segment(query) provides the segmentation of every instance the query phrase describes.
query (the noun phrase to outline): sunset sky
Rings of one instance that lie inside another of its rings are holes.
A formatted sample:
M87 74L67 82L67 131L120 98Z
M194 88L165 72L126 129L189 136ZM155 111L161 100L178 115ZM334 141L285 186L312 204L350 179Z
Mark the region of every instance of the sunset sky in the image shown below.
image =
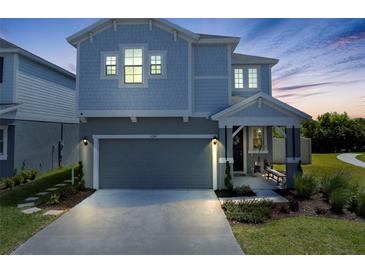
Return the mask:
M315 118L319 114L329 111L346 112L353 117L365 117L365 19L169 19L169 20L197 33L217 34L241 37L241 41L235 52L281 59L273 69L273 95L277 98L294 106L310 114ZM65 38L99 19L0 19L0 37L20 46L70 71L75 72L76 50L66 42Z

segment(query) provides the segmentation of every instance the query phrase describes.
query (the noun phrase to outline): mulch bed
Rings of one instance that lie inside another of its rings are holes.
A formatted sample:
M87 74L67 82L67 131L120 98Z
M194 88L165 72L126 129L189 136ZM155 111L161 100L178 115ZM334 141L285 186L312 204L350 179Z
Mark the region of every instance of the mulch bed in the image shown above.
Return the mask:
M39 205L40 208L50 210L50 209L59 210L67 210L75 206L88 197L94 193L96 191L93 189L87 189L80 191L78 191L72 188L66 188L61 194L60 196L59 203L58 203L54 205L50 205L46 203Z
M215 194L216 194L218 198L236 197L249 197L256 196L256 194L252 191L244 194L240 194L233 190L229 190L225 189L226 190L215 190Z
M307 200L301 199L295 196L295 192L292 190L283 190L279 189L275 190L278 194L284 197L290 201L286 204L276 204L273 210L272 218L277 219L294 216L318 216L349 220L361 221L365 222L365 219L358 216L355 213L349 212L346 208L342 214L336 214L330 211L330 206L326 200L321 193L314 195L311 199ZM296 207L297 207L297 211L294 211Z

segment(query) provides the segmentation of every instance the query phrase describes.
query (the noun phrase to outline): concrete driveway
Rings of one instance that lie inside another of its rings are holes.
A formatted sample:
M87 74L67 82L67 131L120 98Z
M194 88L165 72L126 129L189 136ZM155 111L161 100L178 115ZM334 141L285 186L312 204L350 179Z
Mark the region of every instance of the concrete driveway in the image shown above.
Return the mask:
M99 190L31 238L17 249L13 254L243 254L233 235L230 227L221 208L220 204L212 190Z

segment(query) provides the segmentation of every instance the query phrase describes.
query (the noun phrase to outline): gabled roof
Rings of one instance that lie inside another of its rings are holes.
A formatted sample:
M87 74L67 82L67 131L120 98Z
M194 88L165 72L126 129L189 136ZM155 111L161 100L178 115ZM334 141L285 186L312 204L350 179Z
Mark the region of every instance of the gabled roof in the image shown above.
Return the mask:
M260 64L267 64L274 65L278 63L279 61L280 60L271 58L256 56L241 54L237 53L233 53L232 58L232 65L247 64L251 65Z
M261 98L262 99L284 111L303 120L306 120L311 119L311 116L285 103L265 93L261 92L258 93L231 106L211 116L212 121L213 120L218 120L225 117L230 116L235 113L243 110L248 107L253 103Z
M67 38L67 41L72 45L76 47L78 42L88 37L89 34L97 32L111 25L115 22L135 22L143 20L152 20L152 22L162 25L172 30L182 34L189 38L196 43L222 43L233 44L235 48L240 41L240 37L223 36L204 34L198 34L184 28L165 19L154 19L150 18L140 19L130 19L112 18L110 19L102 19L87 27L72 35Z
M36 62L49 67L52 69L57 71L65 75L74 79L76 78L75 74L72 73L48 61L24 49L16 45L9 42L2 38L0 38L0 53L16 53L24 56Z

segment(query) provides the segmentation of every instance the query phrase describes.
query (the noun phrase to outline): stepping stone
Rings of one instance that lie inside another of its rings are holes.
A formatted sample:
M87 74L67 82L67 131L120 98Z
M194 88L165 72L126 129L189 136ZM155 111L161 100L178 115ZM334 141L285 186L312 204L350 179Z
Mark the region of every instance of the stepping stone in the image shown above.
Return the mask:
M27 214L31 214L36 212L41 211L41 209L36 207L32 207L21 211L22 213Z
M55 216L59 215L65 211L63 210L49 210L42 215L50 215Z
M54 185L57 186L61 187L62 186L66 186L68 184L64 184L60 183L62 184L58 184Z
M46 189L48 191L54 191L58 189L59 188L53 188L55 187Z
M28 203L18 204L17 207L20 208L29 207L33 207L34 206L34 202L30 202Z
M40 192L35 195L42 196L43 196L49 193L50 192Z
M72 183L72 180L71 180L67 179L69 180L64 180L64 183Z
M39 199L39 197L29 197L23 200L27 202L35 201Z

